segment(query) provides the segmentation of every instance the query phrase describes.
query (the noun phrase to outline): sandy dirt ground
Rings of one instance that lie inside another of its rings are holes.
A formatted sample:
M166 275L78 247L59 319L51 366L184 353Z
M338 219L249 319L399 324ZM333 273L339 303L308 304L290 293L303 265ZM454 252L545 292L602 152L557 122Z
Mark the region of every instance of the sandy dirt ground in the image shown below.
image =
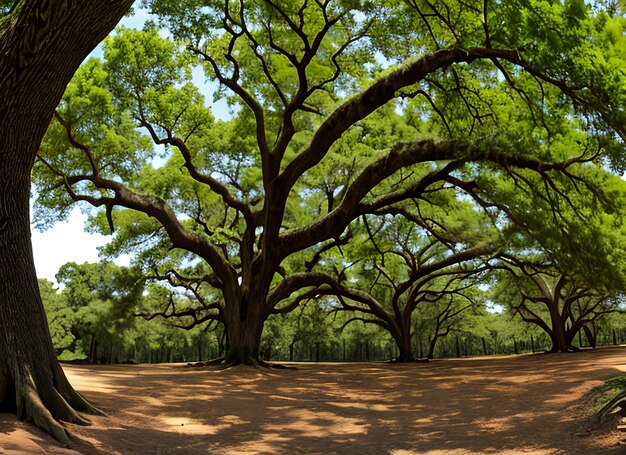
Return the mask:
M108 417L94 417L90 427L67 425L75 440L70 447L62 447L42 432L8 414L0 414L0 455L45 453L62 455L89 454L353 454L429 455L524 454L542 455L565 454L626 454L626 441L623 433L589 428L581 405L585 393L604 380L626 372L626 346L571 354L529 355L507 357L439 360L426 364L401 365L378 363L298 364L290 370L241 367L224 370L187 368L181 365L67 365L65 369L72 383L90 400L107 413Z

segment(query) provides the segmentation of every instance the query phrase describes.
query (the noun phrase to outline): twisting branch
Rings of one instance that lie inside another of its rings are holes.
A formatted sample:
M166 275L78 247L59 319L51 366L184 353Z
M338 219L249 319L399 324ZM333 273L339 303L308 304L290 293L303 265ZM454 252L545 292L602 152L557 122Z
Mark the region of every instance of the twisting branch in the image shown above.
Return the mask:
M205 298L201 295L199 289L204 283L221 290L222 284L214 274L192 277L188 276L184 276L176 270L172 269L167 270L165 273L160 273L155 268L152 275L146 275L146 279L150 280L167 281L172 286L177 287L181 287L192 292L196 297L200 303L204 305L206 302Z
M378 319L374 319L361 317L351 317L345 321L339 329L339 331L343 331L347 326L353 322L361 322L364 324L370 324L379 326L386 330L390 330L385 322Z
M306 271L312 271L322 258L322 255L333 248L337 248L341 251L341 247L348 244L352 236L349 230L347 233L340 237L324 244L315 253L313 257L309 260L305 262L305 267Z
M173 319L191 318L192 322L188 324L176 323L172 323L173 326L187 330L206 322L209 321L224 322L221 313L221 307L217 304L205 306L201 308L190 308L182 310L177 310L174 294L170 293L168 302L163 311L151 313L136 313L135 317L141 317L149 321L158 317L168 320ZM218 313L210 313L199 316L201 312L209 311L212 310L218 310Z
M418 95L424 97L434 111L443 123L449 135L452 136L452 131L448 122L443 112L437 105L430 94L423 89L420 89L415 91L407 93L402 93L400 96L404 98L414 98L418 96Z
M492 48L491 41L489 28L488 17L488 4L489 0L484 0L483 3L483 25L485 33L485 46L489 48Z
M385 264L385 253L381 249L375 239L375 234L378 234L382 230L383 226L379 226L377 232L374 234L371 229L366 215L362 215L363 224L365 227L370 241L373 246L380 256L381 260L381 264L384 268Z
M109 212L117 205L143 212L157 219L165 229L174 247L180 248L191 252L206 260L216 272L221 281L236 282L236 273L232 266L220 252L203 238L192 232L188 231L178 219L171 207L161 198L136 192L116 181L99 177L80 175L82 176L64 176L64 182L70 196L77 201L85 201L96 207L105 206ZM94 197L77 194L73 189L73 185L81 182L90 182L102 190L109 190L114 193L115 197Z
M429 7L432 12L432 14L436 17L446 26L457 42L460 40L457 34L454 26L451 21L450 14L450 9L444 1L443 5L447 12L447 17L440 13L436 6L427 0L423 0Z
M417 182L403 189L377 197L372 202L361 204L362 209L368 213L372 213L382 208L408 199L421 197L426 192L427 188L436 183L444 180L449 174L463 166L467 162L463 159L456 159L448 163L440 169L434 170L423 177Z
M265 76L276 93L279 97L283 105L287 105L288 102L285 94L278 83L273 76L273 72L269 66L267 61L259 51L260 45L252 33L250 32L245 24L243 17L243 7L241 15L242 17L243 31L252 44L251 47L256 57L261 63L262 69ZM277 51L288 58L290 62L294 63L294 56L286 51L275 43L273 37L270 24L261 20L261 23L265 29L270 41L270 46Z
M77 140L76 139L73 134L72 125L61 116L57 109L55 110L53 116L54 114L54 119L58 121L62 125L66 132L66 136L71 146L82 151L87 158L91 168L93 174L97 176L99 172L99 167L89 148Z
M189 45L188 50L200 57L205 61L209 63L216 77L221 84L227 87L242 99L242 100L252 111L255 117L256 125L256 133L257 141L262 157L268 158L270 151L267 140L264 110L258 100L238 83L239 75L238 65L230 53L228 55L230 61L234 62L236 70L234 71L233 76L229 78L224 75L216 61L208 54L200 49L193 46Z
M188 230L178 219L177 215L166 201L156 196L140 193L113 179L107 179L96 173L89 175L68 175L56 167L48 160L40 156L39 161L43 163L57 176L61 179L66 190L73 200L87 202L95 207L105 207L111 231L113 231L112 211L114 206L121 206L142 212L157 219L165 229L174 247L184 249L193 253L207 261L215 271L221 282L236 282L236 272L224 255L205 239L195 233ZM233 198L223 185L211 177L196 173L196 179L206 184L223 197L226 202L230 201L251 217L250 211L247 206ZM169 136L166 140L159 138L154 129L144 118L143 123L151 134L154 142L174 145L180 150L189 166L190 173L196 172L191 162L191 155L185 144L178 138ZM75 191L74 186L83 182L89 182L99 189L113 193L113 197L97 197L82 195ZM77 141L70 128L68 132L70 139L80 144L86 153L90 153L90 147Z
M432 40L436 50L441 49L441 45L437 39L432 27L430 23L429 17L434 17L434 14L430 13L424 13L415 0L409 0L409 4L414 8L420 17L423 24L427 27L428 33Z
M143 112L140 109L140 125L146 128L155 144L160 145L167 145L174 146L179 151L185 162L184 166L188 170L189 174L192 178L200 183L207 185L212 191L219 195L226 204L243 214L247 222L252 225L253 223L253 217L249 207L243 202L233 196L225 185L209 175L204 174L198 171L194 165L191 152L184 141L176 136L172 136L171 132L167 130L167 138L161 138L157 133L152 124L147 121Z

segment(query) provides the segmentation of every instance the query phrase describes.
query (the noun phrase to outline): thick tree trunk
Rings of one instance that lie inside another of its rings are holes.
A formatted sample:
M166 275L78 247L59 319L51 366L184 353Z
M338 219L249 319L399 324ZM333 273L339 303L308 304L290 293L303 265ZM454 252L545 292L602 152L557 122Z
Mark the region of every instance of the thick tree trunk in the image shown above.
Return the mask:
M587 325L583 326L583 327L589 346L595 349L597 345L597 332L588 326Z
M571 342L569 339L565 326L565 321L559 316L561 315L555 314L551 309L551 316L552 332L550 335L552 342L552 347L550 352L571 352Z
M399 350L399 354L396 360L398 362L410 362L414 360L414 358L409 336L401 337L395 340Z
M76 411L97 412L69 384L56 358L39 292L32 253L29 213L30 174L36 153L50 120L67 84L82 61L115 25L132 4L132 0L72 1L51 0L44 2L23 0L17 2L11 16L0 22L0 302L0 407L15 411L20 419L32 421L62 442L69 442L67 433L58 420L87 423Z
M411 344L411 333L410 320L405 323L396 325L390 332L399 350L399 354L395 361L400 363L407 362L411 362L415 360L413 353L413 348Z
M0 328L0 402L2 406L16 412L18 418L30 420L63 442L68 442L67 434L56 419L77 423L87 423L76 411L96 412L69 384L56 358L39 292L34 266L30 234L28 172L23 172L18 178L15 174L15 166L6 166L6 160L0 166L0 221L0 278Z
M202 348L203 343L202 337L198 337L197 341L196 339L197 347L197 356L198 362L202 362L203 355Z
M293 362L294 358L294 346L296 341L295 338L289 346L289 361L292 362Z
M263 321L252 320L248 318L244 320L233 320L227 326L227 347L225 357L226 362L231 363L256 364L259 360L259 348L263 324Z
M225 325L227 345L225 356L224 356L226 363L233 364L259 364L259 349L264 323L266 318L262 310L264 299L256 295L253 300L248 300L243 298L235 302L227 302L224 312L225 318L224 325Z
M436 333L430 341L427 357L427 359L432 360L434 357L434 352L436 345L437 341L439 337Z

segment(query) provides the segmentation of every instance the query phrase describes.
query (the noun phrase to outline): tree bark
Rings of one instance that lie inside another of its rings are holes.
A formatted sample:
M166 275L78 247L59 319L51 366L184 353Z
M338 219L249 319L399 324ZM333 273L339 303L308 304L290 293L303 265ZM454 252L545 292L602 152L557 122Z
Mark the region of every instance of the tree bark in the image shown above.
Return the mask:
M90 344L89 355L89 360L92 364L97 362L97 339L95 334L93 334L92 337Z
M29 185L12 181L3 162L0 166L0 178L2 189L0 207L0 217L3 221L0 233L0 247L3 253L0 257L0 276L5 278L0 286L0 327L2 327L0 339L0 402L2 406L16 412L19 419L28 419L49 432L62 442L68 442L66 431L55 419L79 423L86 423L74 410L96 412L82 397L71 388L56 358L39 292L34 266L30 236L29 203Z
M259 363L259 348L264 324L267 316L263 313L263 303L266 296L257 294L252 296L245 294L234 302L226 302L224 310L226 337L227 346L224 358L227 364L250 364L255 365Z
M437 334L436 333L430 341L427 357L427 359L432 360L434 357L434 352L439 335Z
M597 333L593 328L588 326L589 325L584 325L583 328L586 337L589 345L594 349L596 348L597 344Z
M0 21L0 246L0 391L0 407L13 410L19 418L31 421L65 444L69 442L68 434L58 420L87 424L77 411L98 412L69 385L54 352L38 287L32 252L29 209L30 175L35 156L48 124L68 82L82 61L115 25L132 4L132 0L72 1L51 0L43 2L16 0L15 9Z
M414 360L412 348L410 341L410 335L407 334L403 336L403 334L398 334L401 335L397 338L394 337L399 350L399 355L396 361L399 362L410 362Z
M399 352L398 356L394 361L399 363L410 362L415 360L411 343L411 333L410 316L404 320L397 318L394 324L390 324L389 332L394 340L397 346Z
M571 352L571 343L567 335L566 331L564 318L558 313L558 307L555 303L556 308L550 308L550 312L552 329L550 335L552 342L552 347L550 352Z

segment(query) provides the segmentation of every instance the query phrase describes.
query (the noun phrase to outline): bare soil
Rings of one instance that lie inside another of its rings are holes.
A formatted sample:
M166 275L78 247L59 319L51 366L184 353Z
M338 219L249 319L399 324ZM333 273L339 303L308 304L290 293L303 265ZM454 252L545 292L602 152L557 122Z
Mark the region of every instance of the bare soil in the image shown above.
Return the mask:
M585 394L604 380L626 372L626 346L569 354L544 354L501 357L437 360L427 364L345 363L302 363L289 370L237 367L226 370L187 368L179 364L155 365L68 365L64 367L73 385L109 416L92 418L93 425L86 427L67 425L74 441L70 447L61 447L49 436L9 414L0 414L0 455L45 453L65 455L86 454L358 454L427 455L526 454L626 454L626 440L621 432L591 427L586 415Z

